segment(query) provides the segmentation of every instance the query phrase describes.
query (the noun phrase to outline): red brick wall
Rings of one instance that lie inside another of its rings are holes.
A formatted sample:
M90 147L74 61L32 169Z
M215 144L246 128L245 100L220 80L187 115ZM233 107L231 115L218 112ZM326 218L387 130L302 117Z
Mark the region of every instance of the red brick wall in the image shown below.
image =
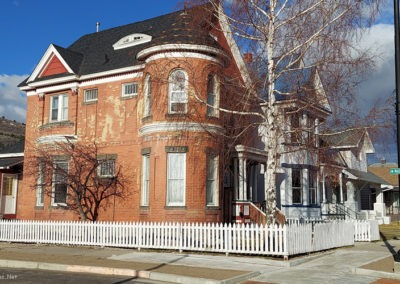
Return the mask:
M100 220L162 221L212 222L223 221L222 187L223 171L219 173L220 188L219 197L221 205L217 208L206 208L206 149L212 148L222 153L225 147L223 137L205 132L179 131L167 133L159 132L141 136L139 132L141 127L150 123L183 121L184 122L210 123L223 126L222 113L220 119L206 117L206 106L199 102L199 98L206 101L206 79L210 72L220 73L223 67L208 60L188 58L160 59L147 63L142 75L132 80L119 81L80 87L76 95L70 89L55 93L46 93L43 100L36 95L28 97L26 137L28 142L25 151L26 158L34 146L36 139L42 136L60 134L77 135L79 141L95 141L103 153L118 155L117 161L123 168L125 176L129 177L128 190L130 195L123 200L112 198L106 210L100 214ZM186 199L185 206L180 208L167 208L166 203L166 175L167 159L166 146L188 146L186 165ZM34 183L34 177L24 175L24 185L19 194L18 205L18 219L78 219L78 215L72 212L50 207L50 198L46 196L43 208L35 208L36 200L35 192L30 185ZM187 116L168 116L168 75L174 68L183 68L189 75L189 99ZM64 93L69 94L68 124L49 124L50 106L50 96ZM150 161L150 185L149 206L144 208L140 206L142 159L141 151L145 148L151 148ZM152 115L150 119L143 120L143 81L146 74L150 74L153 80L152 91ZM139 83L139 95L128 99L121 98L121 84L134 81ZM88 104L84 102L84 90L98 87L98 102ZM231 75L237 73L237 67L232 63L224 70Z

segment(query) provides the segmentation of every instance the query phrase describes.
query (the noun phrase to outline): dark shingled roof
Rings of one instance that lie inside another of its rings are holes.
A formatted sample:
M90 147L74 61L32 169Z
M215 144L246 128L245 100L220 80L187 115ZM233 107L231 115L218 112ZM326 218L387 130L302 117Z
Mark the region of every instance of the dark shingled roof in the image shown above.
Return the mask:
M352 169L346 169L347 173L348 172L359 179L370 183L379 184L388 184L387 181L383 180L383 179L376 175L371 172L364 172Z
M73 71L79 76L108 71L132 66L145 63L137 60L137 54L142 50L149 47L167 44L199 44L217 48L222 50L221 46L209 34L209 20L212 16L208 5L201 5L184 10L164 15L143 21L121 26L83 36L76 41L67 48L65 48L54 45L56 49ZM113 45L123 38L129 35L138 33L148 35L152 37L151 41L130 47L114 50ZM52 77L36 78L35 81L45 80ZM66 76L71 74L65 73L63 74L58 74L58 77ZM19 85L22 86L27 84L26 80Z
M0 169L4 168L8 168L19 164L22 164L24 160L24 157L10 157L8 158L0 158Z

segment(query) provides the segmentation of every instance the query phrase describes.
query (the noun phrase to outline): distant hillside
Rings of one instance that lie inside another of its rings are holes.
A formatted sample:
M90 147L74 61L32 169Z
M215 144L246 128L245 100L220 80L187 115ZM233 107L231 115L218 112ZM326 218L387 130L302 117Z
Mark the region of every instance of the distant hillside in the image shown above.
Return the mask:
M25 124L23 123L18 122L14 120L10 120L6 119L3 115L3 117L0 117L0 149L5 147L18 141L20 141L24 139L25 133Z

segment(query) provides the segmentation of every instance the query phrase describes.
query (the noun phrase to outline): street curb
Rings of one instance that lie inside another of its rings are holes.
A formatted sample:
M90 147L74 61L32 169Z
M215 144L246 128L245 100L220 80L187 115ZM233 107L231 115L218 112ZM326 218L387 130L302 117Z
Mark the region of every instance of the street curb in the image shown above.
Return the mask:
M59 264L39 262L12 260L4 260L0 260L0 267L12 268L29 269L60 271L78 273L98 274L105 275L125 276L168 282L184 284L234 284L260 275L260 272L252 272L244 274L228 279L222 280L199 278L187 276L172 274L139 270L132 269L116 268L93 266L74 265L66 264Z
M393 279L400 279L400 274L387 272L378 271L374 270L370 270L361 268L353 268L352 271L354 274L368 276L384 278Z
M24 261L14 260L0 260L0 267L14 268L33 269L47 270L60 271L74 272L79 273L90 273L94 274L115 275L128 276L135 277L139 277L139 273L137 270L129 269L116 268L93 266L72 265L68 264L57 264L41 262Z

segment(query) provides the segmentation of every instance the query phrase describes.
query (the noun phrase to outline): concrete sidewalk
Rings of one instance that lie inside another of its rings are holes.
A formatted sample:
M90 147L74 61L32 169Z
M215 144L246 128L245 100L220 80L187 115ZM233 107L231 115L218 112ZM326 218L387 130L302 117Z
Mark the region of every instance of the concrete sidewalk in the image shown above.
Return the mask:
M338 249L306 256L297 257L284 262L281 258L275 258L240 256L227 256L219 254L194 254L170 252L141 251L130 249L66 246L5 243L0 243L0 267L42 269L100 274L119 275L177 283L247 283L298 283L378 283L384 279L400 279L400 274L391 273L391 252L396 252L400 247L400 241L394 240L389 243L380 242L370 243L358 243L353 247Z

